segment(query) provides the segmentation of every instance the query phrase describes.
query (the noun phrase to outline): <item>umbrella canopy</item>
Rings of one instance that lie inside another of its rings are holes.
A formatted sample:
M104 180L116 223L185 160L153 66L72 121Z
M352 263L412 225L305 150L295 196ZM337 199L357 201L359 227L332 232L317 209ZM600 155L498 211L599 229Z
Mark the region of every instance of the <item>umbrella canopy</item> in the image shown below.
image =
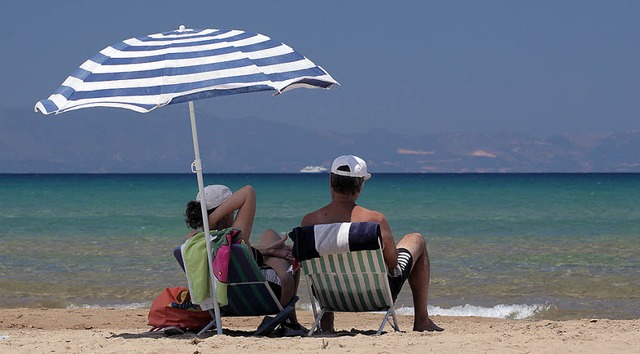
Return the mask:
M156 108L171 104L224 95L273 90L279 93L297 87L318 88L329 88L337 83L326 71L286 45L261 34L238 30L204 29L189 29L182 26L177 30L128 39L104 49L84 63L64 81L60 87L48 99L39 101L34 109L45 114L60 113L81 108L94 107L117 107L130 109L139 112L148 112Z
M192 164L192 171L197 174L199 192L203 194L204 186L193 100L217 96L262 91L274 91L278 94L290 89L303 87L328 89L337 83L326 71L285 44L275 41L264 35L240 30L205 29L201 30L190 29L180 26L178 30L128 39L104 49L81 65L49 98L36 103L35 110L47 114L64 112L88 107L113 107L124 108L140 112L147 112L166 105L189 101L189 107L195 158ZM208 209L203 199L201 205L209 265L212 261L211 240L207 215ZM215 281L210 271L211 295L214 300L215 322L218 333L222 333L219 308L214 287ZM208 326L200 332L208 330Z

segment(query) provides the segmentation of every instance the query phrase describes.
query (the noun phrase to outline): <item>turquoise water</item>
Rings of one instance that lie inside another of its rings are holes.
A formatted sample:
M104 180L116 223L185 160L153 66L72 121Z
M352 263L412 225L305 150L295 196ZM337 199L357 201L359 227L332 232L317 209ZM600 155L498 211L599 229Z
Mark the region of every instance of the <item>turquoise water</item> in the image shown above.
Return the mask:
M640 197L640 174L376 174L366 185L359 204L383 212L390 221L396 238L413 231L422 232L427 239L432 267L430 310L431 314L523 318L640 318ZM184 206L197 192L195 175L98 175L0 175L0 307L148 306L162 288L186 284L183 274L170 254L173 247L183 242L188 230L183 221ZM253 231L257 234L268 227L283 233L298 225L304 214L329 202L328 174L225 174L205 176L205 183L223 183L235 189L250 183L258 191L258 210ZM412 312L411 296L407 285L397 302L402 312ZM302 285L301 302L309 302Z

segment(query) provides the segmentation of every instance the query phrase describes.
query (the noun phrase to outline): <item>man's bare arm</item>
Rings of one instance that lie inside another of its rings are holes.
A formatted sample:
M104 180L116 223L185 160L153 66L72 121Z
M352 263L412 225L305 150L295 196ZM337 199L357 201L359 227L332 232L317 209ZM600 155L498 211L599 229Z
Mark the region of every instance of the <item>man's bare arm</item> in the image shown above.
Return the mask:
M378 212L370 212L369 217L371 221L379 223L381 228L383 254L386 264L389 269L394 269L397 265L397 256L398 256L394 238L390 225L384 215Z

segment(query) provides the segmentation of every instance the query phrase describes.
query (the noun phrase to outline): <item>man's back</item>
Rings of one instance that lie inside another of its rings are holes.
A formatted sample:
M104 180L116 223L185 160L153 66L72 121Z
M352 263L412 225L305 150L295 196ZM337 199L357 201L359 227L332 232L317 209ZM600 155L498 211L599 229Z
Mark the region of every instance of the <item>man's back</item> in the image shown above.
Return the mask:
M357 196L346 196L338 194L332 194L332 200L328 205L308 214L302 219L301 226L305 226L343 222L376 222L380 224L385 262L390 269L395 268L397 264L397 253L393 236L388 221L382 213L364 208L354 203Z
M320 209L308 214L302 219L301 226L305 226L319 224L324 224L340 222L377 222L381 218L376 215L377 214L385 218L380 213L372 211L352 203L337 203L333 202Z

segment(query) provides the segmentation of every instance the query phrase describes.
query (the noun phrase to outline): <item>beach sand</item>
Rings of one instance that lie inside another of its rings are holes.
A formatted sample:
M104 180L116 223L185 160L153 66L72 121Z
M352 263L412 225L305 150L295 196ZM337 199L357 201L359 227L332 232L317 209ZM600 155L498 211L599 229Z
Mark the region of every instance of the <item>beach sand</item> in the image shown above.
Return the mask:
M393 332L389 325L381 336L374 335L382 316L378 314L337 314L336 321L338 335L306 337L251 337L261 318L223 318L224 335L211 335L199 340L193 333L169 337L157 332L148 332L146 309L0 309L0 353L166 353L178 353L255 352L270 353L278 351L290 353L369 353L484 352L599 353L640 353L640 320L618 320L594 319L559 321L539 320L511 320L470 317L434 317L435 321L446 329L443 333L416 333L411 331L412 316L399 316L401 332ZM305 326L311 323L312 313L299 310L299 318Z

